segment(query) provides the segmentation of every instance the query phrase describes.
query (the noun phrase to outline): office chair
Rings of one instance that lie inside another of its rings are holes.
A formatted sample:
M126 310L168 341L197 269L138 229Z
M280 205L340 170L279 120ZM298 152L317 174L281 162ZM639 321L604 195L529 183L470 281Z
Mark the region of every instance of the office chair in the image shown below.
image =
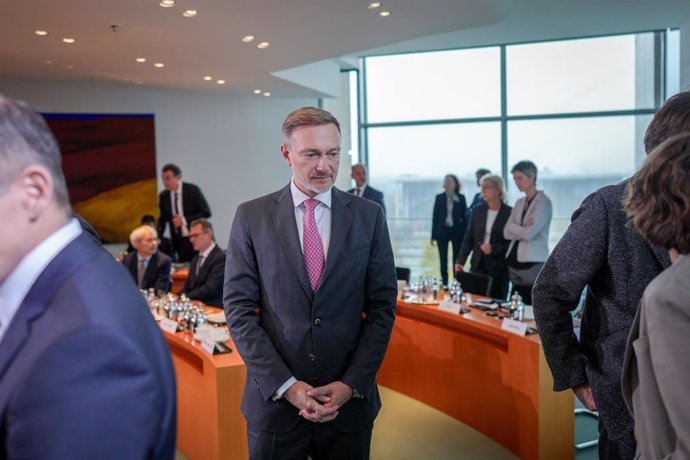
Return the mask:
M461 284L463 291L479 295L490 296L490 291L493 279L491 276L483 274L462 271L455 274L455 277Z
M396 267L396 275L398 280L403 280L407 282L409 285L411 271L409 268L401 267Z

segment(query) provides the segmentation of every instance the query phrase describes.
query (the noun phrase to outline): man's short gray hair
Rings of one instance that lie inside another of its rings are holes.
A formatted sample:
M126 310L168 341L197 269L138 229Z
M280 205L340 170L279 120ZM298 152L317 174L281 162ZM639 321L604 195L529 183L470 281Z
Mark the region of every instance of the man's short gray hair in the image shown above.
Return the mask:
M53 178L53 190L56 202L60 208L69 213L70 207L65 179L62 171L60 150L57 142L42 116L33 110L29 105L22 101L13 99L0 92L0 193L4 193L19 172L28 165L37 164L47 168Z
M340 134L340 126L338 121L330 112L314 107L303 107L288 114L283 124L282 129L283 138L285 143L289 143L292 135L295 130L301 127L308 126L317 126L330 124L334 124Z
M143 225L134 229L130 234L130 243L136 248L139 242L141 242L149 232L154 238L158 238L157 232L155 228L149 225Z

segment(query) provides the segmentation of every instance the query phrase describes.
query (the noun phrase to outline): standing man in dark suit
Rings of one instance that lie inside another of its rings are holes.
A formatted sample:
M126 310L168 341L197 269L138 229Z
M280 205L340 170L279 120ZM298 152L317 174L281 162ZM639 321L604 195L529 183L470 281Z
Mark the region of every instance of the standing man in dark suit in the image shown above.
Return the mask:
M169 227L172 243L178 262L187 262L191 260L195 253L189 238L189 223L195 220L211 217L211 210L200 188L194 184L182 182L180 168L173 164L166 164L162 169L162 179L165 189L159 196L159 209L158 234L163 236L166 226Z
M169 350L144 301L124 270L83 231L71 211L57 143L42 118L25 104L0 95L0 213L3 217L0 221L0 458L44 459L117 459L142 458L171 460L174 456L176 427L174 375Z
M197 254L190 263L189 275L182 290L190 299L200 301L211 306L222 307L222 301L224 274L226 257L225 252L214 242L213 229L211 223L205 219L199 219L190 224L190 239Z
M643 292L648 283L671 263L667 251L651 246L629 225L622 205L628 185L627 181L603 188L588 196L573 215L571 224L540 272L533 290L534 311L546 357L554 379L554 391L571 389L589 410L599 410L600 420L599 454L602 459L633 459L636 443L633 434L633 422L623 401L620 382L626 341ZM677 134L690 132L690 92L682 92L670 98L655 115L646 132L644 143L648 153L668 138ZM585 286L587 293L579 341L574 333L571 312L576 308Z
M236 346L247 366L247 376L241 408L248 422L249 455L251 459L331 459L368 459L373 422L381 405L375 378L387 348L394 320L397 285L391 245L383 209L370 201L356 198L333 187L340 160L341 136L338 122L329 112L307 106L289 114L283 125L282 157L294 174L287 187L269 195L244 203L237 209L229 241L225 275L224 304L229 328Z
M383 193L368 185L367 180L367 172L365 167L362 163L352 166L351 173L351 178L355 181L356 187L349 190L348 192L372 201L377 203L385 210L384 198Z
M172 283L171 278L171 260L168 256L157 250L158 242L156 231L154 228L148 225L143 225L133 230L130 236L130 242L136 251L127 254L122 260L123 265L128 268L138 288L147 290L152 287L158 292L167 293L170 289Z

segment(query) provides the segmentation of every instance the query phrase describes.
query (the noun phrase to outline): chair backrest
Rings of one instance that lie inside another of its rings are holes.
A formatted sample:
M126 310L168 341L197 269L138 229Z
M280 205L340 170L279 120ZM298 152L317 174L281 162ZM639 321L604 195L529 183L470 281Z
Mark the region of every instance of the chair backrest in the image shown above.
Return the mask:
M456 273L456 278L461 284L463 291L480 295L489 296L493 279L491 276L483 274L467 272L464 271Z
M410 275L411 271L409 268L401 267L396 267L396 275L398 280L403 280L407 282L409 285L410 279Z

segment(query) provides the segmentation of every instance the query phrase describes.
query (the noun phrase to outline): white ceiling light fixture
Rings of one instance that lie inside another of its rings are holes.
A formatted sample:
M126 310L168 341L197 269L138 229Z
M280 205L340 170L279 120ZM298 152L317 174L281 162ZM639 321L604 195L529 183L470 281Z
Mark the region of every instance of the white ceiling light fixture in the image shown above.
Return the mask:
M268 97L272 96L271 95L271 93L267 91L263 93L263 96Z
M202 78L206 81L210 81L214 78L213 77L208 75L206 76L205 76Z
M222 85L223 85L227 82L225 80L219 79L221 80L217 80L217 84Z
M158 68L162 68L166 65L163 63L154 63L154 67Z
M198 10L190 9L185 11L184 10L183 15L184 17L191 18L197 16L198 12Z
M383 5L379 2L373 2L368 5L369 10L370 9L376 9L382 6Z
M252 92L257 95L258 95L262 94L262 90L260 89L256 89Z
M175 0L161 0L159 4L159 6L163 7L164 8L169 8L175 6Z
M265 49L269 47L270 45L270 43L268 42L262 42L258 44L257 43L257 48L261 49Z
M48 34L49 33L45 30L34 30L34 34L40 36L47 36Z
M66 37L62 39L63 42L67 44L73 44L77 41L73 38L70 37Z
M146 58L140 57L138 58L136 58L136 62L140 63L144 63L146 62Z
M388 17L392 14L391 13L390 11L381 11L379 14L380 16L384 17Z
M52 61L50 60L46 60L42 62L47 65L51 65L52 63Z
M255 38L255 36L251 35L247 35L242 38L242 42L247 43L248 43L252 42Z

